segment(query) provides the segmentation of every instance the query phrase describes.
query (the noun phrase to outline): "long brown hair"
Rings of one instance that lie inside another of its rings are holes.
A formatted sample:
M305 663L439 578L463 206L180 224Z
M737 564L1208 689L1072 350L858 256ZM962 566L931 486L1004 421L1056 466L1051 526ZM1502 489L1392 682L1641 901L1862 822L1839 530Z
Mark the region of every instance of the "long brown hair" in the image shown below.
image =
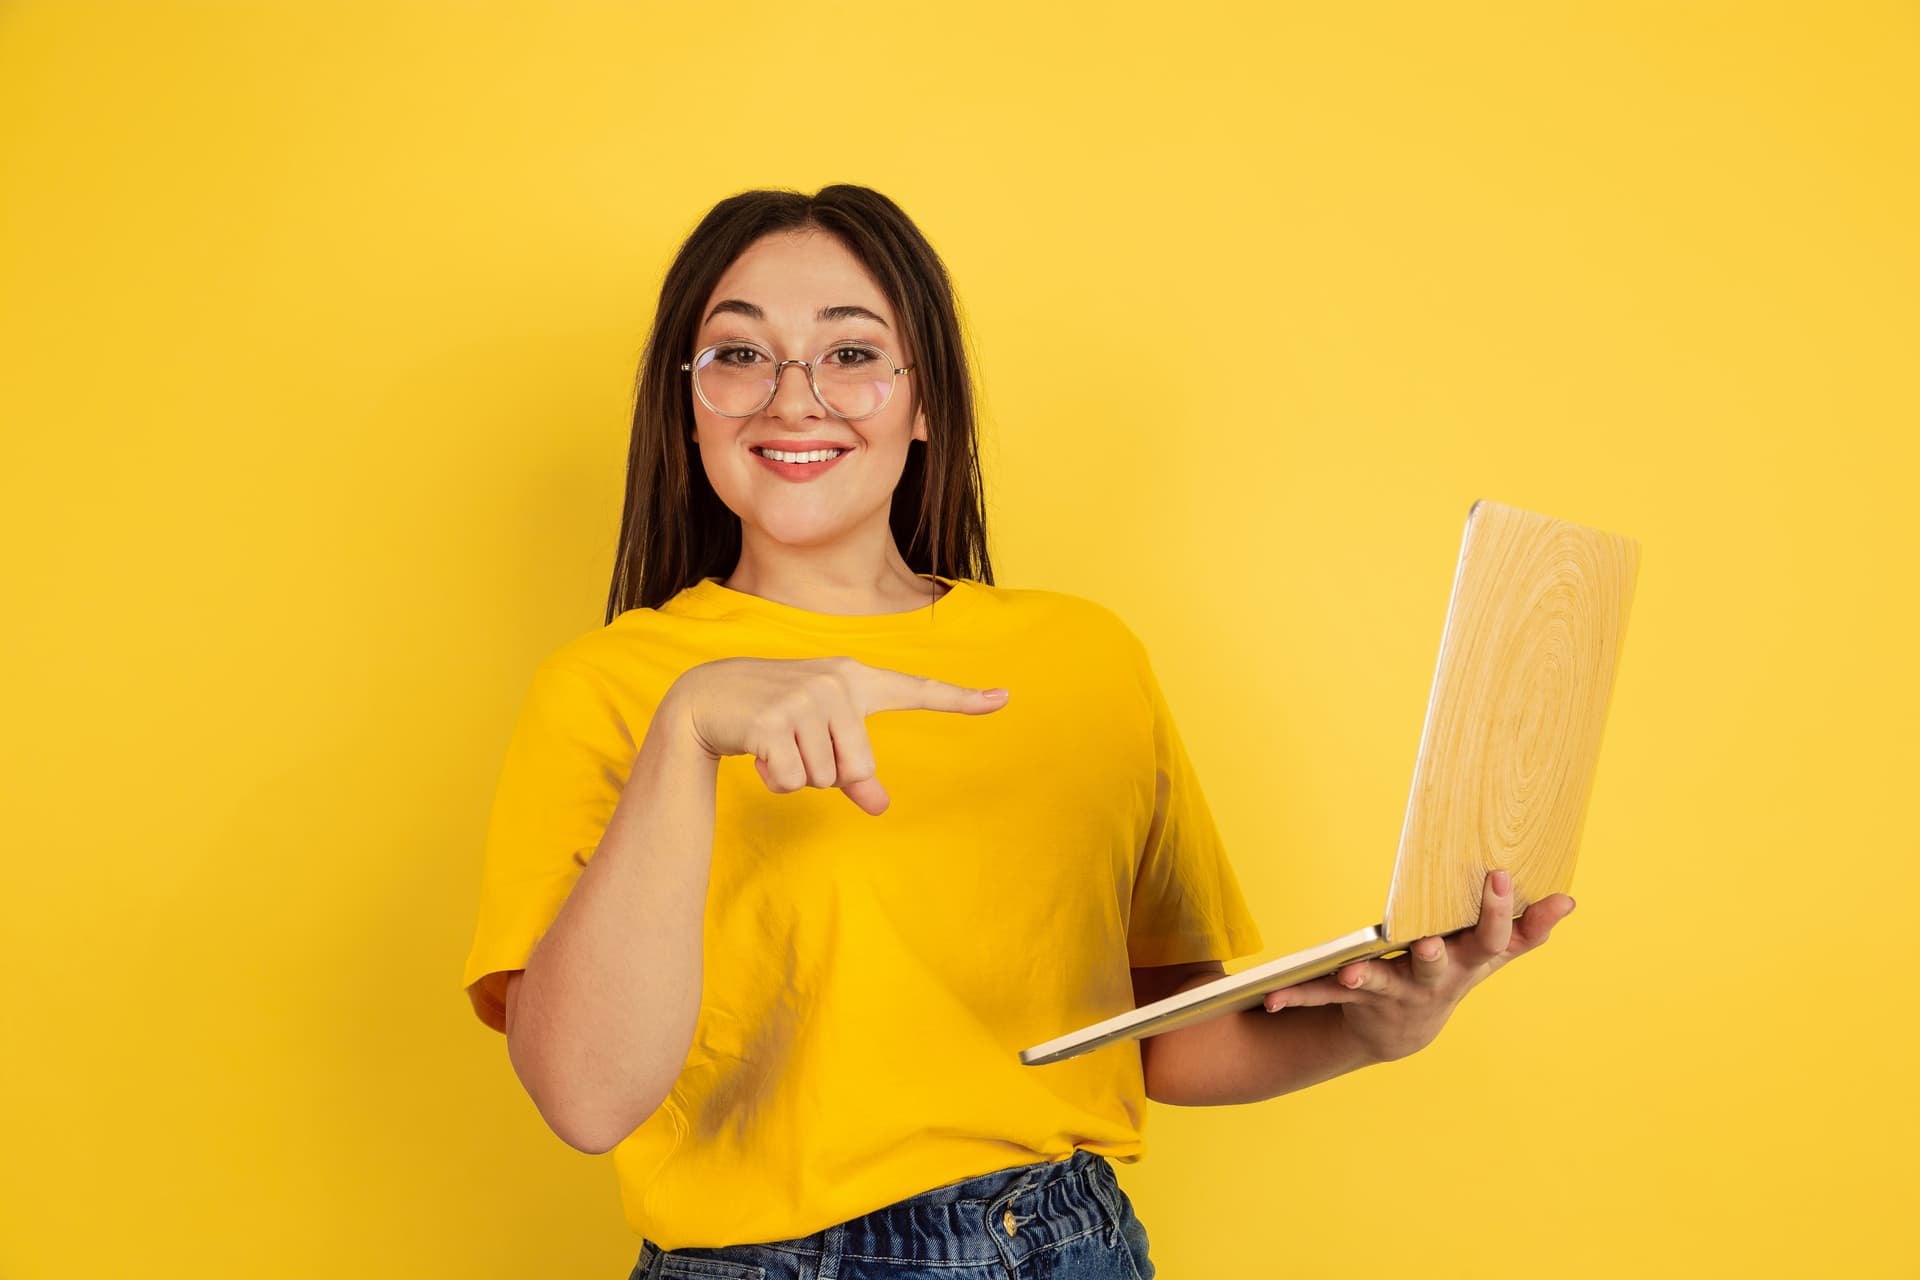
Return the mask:
M680 365L692 357L703 303L727 268L749 246L772 231L820 230L838 237L880 285L910 340L915 369L902 383L926 414L928 441L913 440L890 508L890 527L907 563L914 571L992 583L979 470L971 366L950 279L943 263L917 227L891 199L865 186L834 183L810 196L792 189L755 189L729 196L714 206L682 244L665 276L638 373L624 507L605 621L631 608L657 606L707 576L727 576L737 563L742 543L740 519L716 495L692 452L693 391Z

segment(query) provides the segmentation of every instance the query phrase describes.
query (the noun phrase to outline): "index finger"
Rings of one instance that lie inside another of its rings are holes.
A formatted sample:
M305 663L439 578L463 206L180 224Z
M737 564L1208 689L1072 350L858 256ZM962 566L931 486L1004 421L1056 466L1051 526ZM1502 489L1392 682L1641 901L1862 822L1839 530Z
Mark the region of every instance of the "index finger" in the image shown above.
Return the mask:
M925 709L974 714L991 712L1005 705L1009 695L1006 689L981 690L891 669L868 667L864 682L866 691L864 712L901 709Z

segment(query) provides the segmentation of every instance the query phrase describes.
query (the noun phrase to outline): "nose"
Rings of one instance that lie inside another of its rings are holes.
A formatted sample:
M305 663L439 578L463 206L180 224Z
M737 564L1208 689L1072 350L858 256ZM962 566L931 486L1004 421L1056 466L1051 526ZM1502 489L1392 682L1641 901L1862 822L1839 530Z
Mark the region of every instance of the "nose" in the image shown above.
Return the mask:
M790 359L779 362L775 369L775 390L767 410L770 416L782 421L795 421L824 414L824 409L813 391L807 361ZM785 377L788 366L797 366L795 378Z

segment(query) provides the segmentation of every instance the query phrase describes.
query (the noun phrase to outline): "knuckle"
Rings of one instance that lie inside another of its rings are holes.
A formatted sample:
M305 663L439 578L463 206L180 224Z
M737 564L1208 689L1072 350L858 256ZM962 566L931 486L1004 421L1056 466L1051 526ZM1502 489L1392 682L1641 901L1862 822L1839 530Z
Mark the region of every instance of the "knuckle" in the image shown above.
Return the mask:
M836 748L839 760L843 767L842 776L849 780L864 780L874 776L876 765L874 753L863 722L856 718L844 727L848 730L836 738Z

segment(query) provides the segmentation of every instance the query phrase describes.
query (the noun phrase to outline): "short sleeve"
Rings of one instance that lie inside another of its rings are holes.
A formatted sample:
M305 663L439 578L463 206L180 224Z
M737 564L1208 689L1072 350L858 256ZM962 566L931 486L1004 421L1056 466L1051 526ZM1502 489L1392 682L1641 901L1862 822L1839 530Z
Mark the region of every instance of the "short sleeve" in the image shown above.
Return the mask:
M1145 967L1237 958L1259 952L1265 945L1246 902L1192 764L1143 645L1129 632L1137 669L1151 707L1155 774L1155 808L1135 879L1127 938L1130 966Z
M485 841L477 924L461 981L476 1013L487 1026L504 1033L506 973L524 967L535 945L553 921L604 833L632 768L635 749L630 732L597 679L587 671L548 659L535 670L510 736L491 807Z

